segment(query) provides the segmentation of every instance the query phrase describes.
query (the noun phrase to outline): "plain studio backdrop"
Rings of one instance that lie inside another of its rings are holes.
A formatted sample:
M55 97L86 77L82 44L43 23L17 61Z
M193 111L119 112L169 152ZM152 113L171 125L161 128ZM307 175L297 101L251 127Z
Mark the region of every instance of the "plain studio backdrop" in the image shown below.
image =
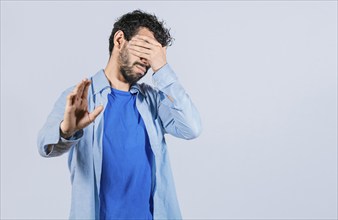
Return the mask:
M1 219L67 219L69 214L71 185L66 156L48 159L38 156L36 140L38 132L62 91L105 67L108 59L108 41L114 21L124 13L139 9L155 14L166 22L176 40L168 50L168 62L172 67L200 112L203 123L203 134L192 142L166 136L180 205L184 219L337 219L337 6L337 1L189 1L185 2L173 1L155 2L109 1L1 1ZM151 72L142 80L151 84Z

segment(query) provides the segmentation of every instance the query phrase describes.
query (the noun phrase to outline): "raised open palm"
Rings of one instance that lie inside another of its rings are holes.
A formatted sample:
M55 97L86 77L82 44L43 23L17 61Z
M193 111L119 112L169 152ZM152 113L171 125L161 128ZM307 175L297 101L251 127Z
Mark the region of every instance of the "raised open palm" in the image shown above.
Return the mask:
M84 128L94 121L96 117L100 114L103 109L102 105L95 108L92 112L88 112L88 91L91 81L87 79L85 79L77 85L71 93L67 96L67 100L64 114L64 118L61 124L60 123L61 136L65 138L71 137L75 132Z

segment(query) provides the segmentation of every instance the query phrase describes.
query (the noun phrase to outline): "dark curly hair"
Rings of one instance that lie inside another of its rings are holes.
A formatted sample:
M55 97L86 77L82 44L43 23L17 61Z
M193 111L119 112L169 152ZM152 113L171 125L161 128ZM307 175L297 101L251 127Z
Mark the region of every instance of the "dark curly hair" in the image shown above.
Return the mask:
M173 43L173 39L170 34L170 29L164 28L164 21L159 21L157 17L148 13L144 12L140 10L134 10L134 11L126 14L120 17L115 23L111 34L109 40L109 52L111 56L114 45L114 37L115 33L119 30L123 31L126 40L128 41L138 32L139 28L143 27L148 28L152 33L153 31L154 36L159 43L163 46L169 46Z

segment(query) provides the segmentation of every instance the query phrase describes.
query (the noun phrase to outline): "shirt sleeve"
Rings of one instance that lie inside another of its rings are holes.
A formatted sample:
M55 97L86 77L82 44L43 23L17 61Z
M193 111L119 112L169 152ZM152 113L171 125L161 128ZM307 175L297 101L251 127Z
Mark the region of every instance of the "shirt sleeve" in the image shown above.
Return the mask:
M200 135L202 129L200 116L195 106L188 95L183 87L179 82L176 74L171 68L168 63L153 74L153 82L155 86L159 91L158 104L158 114L162 122L163 126L165 132L177 137L185 139L191 139L195 138Z
M42 128L39 132L38 137L38 150L41 156L46 157L52 157L59 156L69 151L71 147L78 143L83 135L83 130L77 131L70 139L65 139L60 136L60 128L59 126L63 118L66 102L66 98L69 93L73 90L73 87L63 92L55 104L45 123Z

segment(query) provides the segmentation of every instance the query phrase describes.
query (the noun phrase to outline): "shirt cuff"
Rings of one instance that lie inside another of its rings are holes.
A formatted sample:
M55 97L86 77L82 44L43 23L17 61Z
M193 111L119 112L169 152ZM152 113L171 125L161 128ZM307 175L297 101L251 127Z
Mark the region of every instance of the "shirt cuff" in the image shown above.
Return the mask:
M59 142L56 144L52 144L46 145L44 149L46 154L46 156L50 156L50 157L54 156L58 156L68 151L72 146L78 142L83 135L83 129L82 129L78 131L74 134L74 135L67 139L63 138L64 137L59 136Z
M61 142L66 143L71 143L78 140L79 139L83 136L83 129L80 130L74 133L71 137L67 138L63 138L61 135L60 138Z

